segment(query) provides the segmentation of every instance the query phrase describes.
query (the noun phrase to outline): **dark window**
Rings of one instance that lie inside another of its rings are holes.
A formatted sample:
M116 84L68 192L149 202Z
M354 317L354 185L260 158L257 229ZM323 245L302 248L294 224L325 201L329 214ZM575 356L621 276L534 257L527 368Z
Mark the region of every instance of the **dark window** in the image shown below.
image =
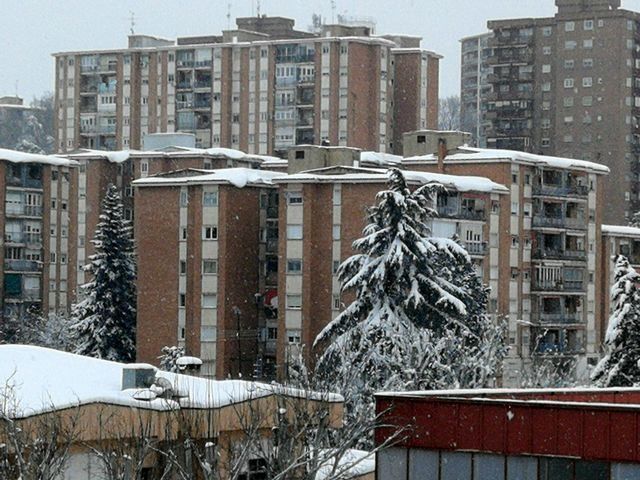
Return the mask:
M418 135L417 138L417 143L422 144L426 143L426 136L422 135Z
M541 458L539 465L539 476L540 480L574 480L573 470L574 468L573 460L561 458Z
M303 150L297 150L295 153L295 159L304 159L305 157L305 151Z
M580 461L576 461L575 466L575 479L580 480L609 480L609 464L605 463L588 462Z

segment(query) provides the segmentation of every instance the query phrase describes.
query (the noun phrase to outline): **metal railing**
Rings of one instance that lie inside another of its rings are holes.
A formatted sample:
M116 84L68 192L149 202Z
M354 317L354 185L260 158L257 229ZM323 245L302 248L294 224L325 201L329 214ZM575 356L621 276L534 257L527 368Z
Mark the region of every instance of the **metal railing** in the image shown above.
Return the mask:
M586 260L586 251L578 251L558 249L544 248L536 248L533 253L533 258L540 259L558 259L581 260Z
M584 291L584 281L548 281L534 280L532 288L535 290L544 291L566 291L573 292Z
M464 245L467 251L471 255L480 255L485 256L488 250L488 246L487 242L465 242Z
M540 323L553 324L576 324L583 323L583 319L580 313L535 313L532 315L534 323L537 319Z
M534 185L533 190L534 195L562 196L562 197L578 195L583 196L587 196L589 191L589 187L582 185L564 186L560 185Z
M24 260L4 259L4 265L5 271L28 272L36 272L41 270L41 262L34 261L30 260Z
M7 215L30 216L34 216L38 217L42 216L43 210L42 206L38 206L19 204L11 204L6 206L5 214Z

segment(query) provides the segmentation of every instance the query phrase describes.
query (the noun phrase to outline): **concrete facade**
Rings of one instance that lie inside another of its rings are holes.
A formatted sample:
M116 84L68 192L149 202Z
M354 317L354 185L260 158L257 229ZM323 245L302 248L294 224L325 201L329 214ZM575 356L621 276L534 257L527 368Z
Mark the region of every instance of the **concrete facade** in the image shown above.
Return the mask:
M328 141L333 145L350 146L376 151L393 151L402 147L398 136L406 130L437 127L439 55L420 48L418 38L398 36L389 38L372 36L368 29L326 25L321 35L294 30L293 20L275 17L237 19L238 30L224 31L222 36L180 38L175 42L138 35L129 37L129 48L109 51L68 52L55 54L56 74L56 148L63 152L82 147L108 150L140 148L144 134L160 132L187 132L195 134L197 147L227 147L260 154L283 154L289 147L300 144L317 144Z

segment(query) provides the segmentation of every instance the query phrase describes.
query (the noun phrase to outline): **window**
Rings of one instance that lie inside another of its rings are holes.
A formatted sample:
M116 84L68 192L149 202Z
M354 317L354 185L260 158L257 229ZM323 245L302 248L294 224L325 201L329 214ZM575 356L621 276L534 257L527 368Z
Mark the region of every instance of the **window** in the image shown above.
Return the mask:
M203 293L202 296L202 308L216 308L217 306L217 294L215 293Z
M552 48L549 46L544 46L543 49L543 55L551 55L552 53Z
M582 80L582 86L586 88L592 87L593 83L593 78L591 77L584 77Z
M288 225L287 228L287 239L292 240L301 240L303 237L303 226L301 225Z
M60 262L62 265L67 264L67 255L65 254L61 254L60 257Z
M203 229L203 240L217 240L218 236L218 231L216 226L204 226Z
M334 260L332 266L332 272L334 275L337 274L339 268L341 264L342 263L338 260Z
M289 309L299 309L301 308L302 296L299 294L287 294L286 297L286 307Z
M217 260L211 259L203 259L202 269L202 273L205 275L210 275L217 274L218 270L218 264Z
M570 107L574 106L574 98L572 97L564 97L563 100L564 107Z
M287 260L287 273L294 274L301 274L302 272L302 260L298 259L291 259Z
M287 330L287 338L289 343L292 344L299 344L301 341L301 335L300 331L296 330Z
M568 59L564 61L564 68L567 69L573 69L575 64L575 61L572 59Z
M339 225L334 225L332 235L333 233L333 240L340 240L341 228L341 226Z
M519 206L518 202L512 202L511 205L511 214L513 215L517 215L519 212Z
M567 88L573 88L574 86L574 79L570 78L566 78L565 80L564 78L564 87Z
M565 50L572 50L576 49L577 45L577 42L575 41L566 41L565 44Z
M146 161L142 161L140 165L142 175L144 176L144 175L148 174L149 168L149 166L148 161L144 160Z
M592 106L593 104L593 97L591 96L586 96L582 98L582 105L585 106Z
M201 328L201 341L215 341L216 339L216 327L214 326L210 326L202 325Z
M57 260L56 259L56 254L55 252L51 252L50 255L50 262L51 264L55 264Z
M551 65L549 64L543 64L542 67L542 73L550 73L551 71Z
M303 202L303 197L302 192L288 192L287 195L287 201L289 205L301 205Z
M541 127L544 129L549 129L551 126L551 120L548 118L543 118L541 121Z
M187 228L183 227L182 229L181 227L181 232L180 239L184 241L185 240L187 240Z
M567 22L565 22L565 32L573 32L575 29L575 22L571 21Z
M583 48L588 49L592 49L593 47L593 39L586 39L584 40L583 41Z
M548 37L552 35L553 31L552 27L551 26L547 26L542 28L542 33L544 37Z
M332 309L335 310L340 310L341 306L341 300L340 295L333 295L332 298Z
M186 307L186 294L182 293L180 293L179 296L179 307Z
M583 26L584 30L588 30L589 31L594 29L594 20L585 20L583 24Z
M180 206L183 207L187 207L188 203L188 195L187 191L181 191L180 194Z
M203 205L206 207L213 207L218 205L218 193L216 192L204 192L203 195Z

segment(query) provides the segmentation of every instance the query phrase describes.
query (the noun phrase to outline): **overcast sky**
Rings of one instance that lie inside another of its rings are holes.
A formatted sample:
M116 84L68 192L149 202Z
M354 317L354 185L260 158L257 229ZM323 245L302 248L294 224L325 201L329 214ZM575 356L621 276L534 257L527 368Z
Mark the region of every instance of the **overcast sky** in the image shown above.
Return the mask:
M28 101L35 95L52 90L53 80L53 63L50 53L75 50L121 48L125 47L130 26L130 11L135 13L135 32L173 38L181 36L218 33L227 27L227 0L0 0L3 21L0 30L0 96L17 93ZM423 47L443 55L441 71L441 96L459 93L459 38L486 31L486 20L502 18L548 16L555 14L554 0L335 0L337 13L360 17L370 17L377 21L377 33L403 33L423 36ZM262 13L295 18L298 28L305 29L310 24L312 12L320 13L330 21L332 15L331 0L261 0ZM231 0L231 17L251 15L258 0ZM623 0L623 7L640 11L640 0Z

